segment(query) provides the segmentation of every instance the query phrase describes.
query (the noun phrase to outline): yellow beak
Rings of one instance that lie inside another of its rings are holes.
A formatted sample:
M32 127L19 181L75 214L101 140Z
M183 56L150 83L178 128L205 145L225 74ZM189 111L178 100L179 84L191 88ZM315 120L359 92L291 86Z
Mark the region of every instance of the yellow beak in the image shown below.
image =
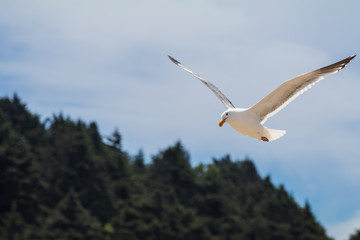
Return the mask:
M222 119L219 123L219 127L222 127L226 120L227 119Z

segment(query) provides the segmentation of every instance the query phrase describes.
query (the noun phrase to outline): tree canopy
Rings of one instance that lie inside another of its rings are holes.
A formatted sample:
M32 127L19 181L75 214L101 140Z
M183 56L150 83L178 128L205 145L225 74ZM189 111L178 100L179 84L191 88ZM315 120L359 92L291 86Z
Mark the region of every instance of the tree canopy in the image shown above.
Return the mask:
M99 239L154 240L171 239L175 240L190 239L205 240L236 239L272 239L276 240L287 239L329 239L323 228L315 219L308 203L303 207L299 206L282 185L278 187L273 185L269 176L261 179L252 160L234 161L227 155L208 164L201 164L192 168L189 155L181 143L177 142L155 155L150 163L146 164L142 151L133 157L122 149L122 139L118 129L107 139L102 139L95 122L87 124L81 120L75 121L60 114L41 122L38 115L30 113L16 95L11 99L3 97L0 101L0 239Z

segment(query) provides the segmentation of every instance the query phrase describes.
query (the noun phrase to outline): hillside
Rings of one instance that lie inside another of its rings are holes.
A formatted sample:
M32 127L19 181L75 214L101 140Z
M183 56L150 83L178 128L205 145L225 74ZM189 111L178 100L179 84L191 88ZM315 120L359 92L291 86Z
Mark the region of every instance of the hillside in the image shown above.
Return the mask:
M122 148L120 132L116 131L105 140L100 136L96 123L87 124L81 120L73 120L62 115L55 115L42 123L37 115L30 113L18 97L14 95L13 99L0 98L0 239L106 239L152 240L171 239L217 240L224 239L277 239L329 239L323 228L315 219L308 203L303 207L299 206L286 191L283 186L275 187L268 176L261 179L252 160L233 161L226 155L220 159L214 159L212 164L191 167L189 155L179 141L155 155L150 164L145 164L141 151L135 156L131 156Z

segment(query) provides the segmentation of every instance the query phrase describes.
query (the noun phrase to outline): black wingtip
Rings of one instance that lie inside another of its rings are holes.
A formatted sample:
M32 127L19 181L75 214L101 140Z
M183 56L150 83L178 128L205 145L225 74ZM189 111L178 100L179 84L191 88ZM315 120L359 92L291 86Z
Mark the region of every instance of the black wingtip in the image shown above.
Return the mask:
M350 56L347 58L339 62L340 63L342 63L341 67L338 69L338 72L342 69L351 61L358 55L354 54L351 56Z
M329 74L336 72L338 72L344 68L350 61L356 57L356 54L353 55L348 57L333 64L327 66L320 69L319 70L324 73Z
M358 55L354 54L351 56L350 56L347 58L343 60L343 64L342 67L338 70L340 71L340 69L344 69L343 68Z
M179 62L175 59L169 55L168 54L169 59L173 62L178 65L179 64L181 63Z

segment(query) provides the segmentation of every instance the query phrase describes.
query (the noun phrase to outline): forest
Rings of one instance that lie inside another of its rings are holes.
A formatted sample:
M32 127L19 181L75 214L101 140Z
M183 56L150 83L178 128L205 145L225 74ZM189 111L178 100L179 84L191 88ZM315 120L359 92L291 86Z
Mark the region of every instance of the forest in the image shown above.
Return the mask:
M189 154L180 142L176 142L153 156L149 163L145 163L142 151L132 157L123 149L121 134L116 130L107 137L102 137L95 122L88 123L58 114L41 121L39 116L30 112L17 95L10 98L0 98L0 239L15 240L42 239L47 240L56 239L153 240L187 240L234 240L242 239L283 240L287 239L320 240L331 239L315 218L308 203L300 207L292 196L288 194L283 185L275 186L269 177L260 177L254 164L251 160L234 161L227 155L219 159L213 159L211 164L201 164L191 167ZM350 239L355 240L360 238L360 231Z

